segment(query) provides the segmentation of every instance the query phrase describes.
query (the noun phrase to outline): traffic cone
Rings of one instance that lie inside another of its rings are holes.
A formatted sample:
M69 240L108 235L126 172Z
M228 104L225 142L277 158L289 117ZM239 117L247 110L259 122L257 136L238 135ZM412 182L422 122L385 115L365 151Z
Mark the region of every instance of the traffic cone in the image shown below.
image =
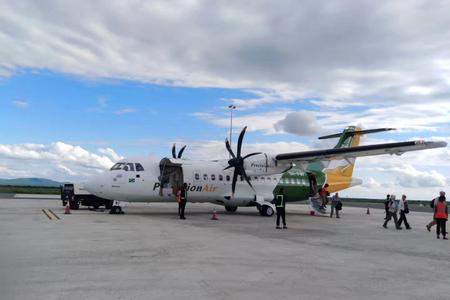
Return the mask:
M366 214L369 215L370 215L370 211L368 206Z
M64 215L65 214L71 214L70 210L70 206L68 202L65 207Z
M216 210L215 208L213 211L213 216L212 214L211 220L219 220L218 217Z

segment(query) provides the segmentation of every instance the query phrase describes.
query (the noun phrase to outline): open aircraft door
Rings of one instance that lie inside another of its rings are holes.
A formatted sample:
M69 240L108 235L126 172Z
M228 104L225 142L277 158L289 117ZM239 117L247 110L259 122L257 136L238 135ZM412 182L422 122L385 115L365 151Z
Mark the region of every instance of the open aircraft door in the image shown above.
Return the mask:
M184 181L182 164L177 163L172 161L168 158L163 158L160 162L159 166L160 168L160 176L158 177L160 182L160 195L166 197L175 196L178 189L182 187Z

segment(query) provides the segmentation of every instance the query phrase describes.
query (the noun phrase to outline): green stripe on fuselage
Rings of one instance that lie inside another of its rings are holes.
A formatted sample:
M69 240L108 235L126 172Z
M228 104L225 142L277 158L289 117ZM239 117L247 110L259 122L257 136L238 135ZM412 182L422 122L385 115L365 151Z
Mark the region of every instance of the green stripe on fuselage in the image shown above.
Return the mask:
M283 187L286 202L291 202L308 200L310 196L310 185L309 178L307 172L308 172L314 174L316 178L318 188L322 186L325 183L326 177L325 173L322 171L324 168L323 163L317 162L312 164L308 168L309 171L305 172L298 168L294 168L284 173L278 183L273 192L274 196L278 193L281 187Z

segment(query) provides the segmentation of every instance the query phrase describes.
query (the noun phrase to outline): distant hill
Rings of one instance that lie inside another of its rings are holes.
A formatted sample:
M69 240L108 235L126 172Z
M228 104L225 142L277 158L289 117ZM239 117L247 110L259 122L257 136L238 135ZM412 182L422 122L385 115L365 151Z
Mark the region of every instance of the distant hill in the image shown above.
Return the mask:
M19 178L15 179L0 179L0 185L20 186L47 187L58 187L63 184L63 183L48 179L40 178Z

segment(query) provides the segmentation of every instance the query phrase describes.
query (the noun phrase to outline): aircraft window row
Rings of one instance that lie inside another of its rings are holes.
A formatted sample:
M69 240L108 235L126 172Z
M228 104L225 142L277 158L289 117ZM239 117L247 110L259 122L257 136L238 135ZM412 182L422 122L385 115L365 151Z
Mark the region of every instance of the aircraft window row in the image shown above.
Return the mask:
M230 175L225 175L225 179L221 173L217 176L214 174L210 174L209 177L207 173L203 174L203 180L207 182L209 178L212 181L216 181L216 179L219 181L224 181L224 179L227 181L231 181L231 179ZM262 181L266 181L268 182L274 180L272 181L277 181L279 180L275 177L266 177L262 176L260 177L256 176L252 178L250 176L249 179L250 181L255 180ZM195 180L200 180L200 174L195 172L194 176ZM243 176L239 176L239 181L243 181L245 180Z
M135 169L137 172L144 171L144 170L143 166L139 163L117 163L110 169L111 171L116 170L133 171L134 173Z

